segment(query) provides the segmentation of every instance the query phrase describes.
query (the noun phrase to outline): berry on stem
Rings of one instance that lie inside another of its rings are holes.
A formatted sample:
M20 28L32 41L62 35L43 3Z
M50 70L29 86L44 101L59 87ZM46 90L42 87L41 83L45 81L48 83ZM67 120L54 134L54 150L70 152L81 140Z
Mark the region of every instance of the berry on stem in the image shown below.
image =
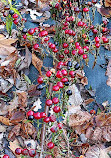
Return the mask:
M46 105L49 106L51 106L53 102L52 101L51 99L47 99L46 101Z
M47 146L49 149L53 149L55 145L54 144L53 142L49 142L47 145Z
M59 106L55 106L53 109L53 110L55 113L59 113L61 110Z
M29 152L29 156L31 157L35 157L36 153L36 150L34 149L30 149Z
M5 154L3 157L4 158L11 158L9 156Z
M20 155L22 151L22 149L20 148L16 148L15 150L15 154L18 155Z

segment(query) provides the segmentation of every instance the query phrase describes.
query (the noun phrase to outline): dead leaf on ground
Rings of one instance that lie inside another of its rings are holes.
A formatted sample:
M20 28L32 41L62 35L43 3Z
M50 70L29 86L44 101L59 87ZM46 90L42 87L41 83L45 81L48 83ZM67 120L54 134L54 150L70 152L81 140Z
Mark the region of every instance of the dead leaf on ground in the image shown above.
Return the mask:
M11 39L13 38L6 39L5 36L1 35L0 36L0 55L2 55L6 56L10 54L15 51L16 51L16 48L12 46L10 45L14 43L19 39Z
M18 102L21 106L26 107L27 107L27 93L23 91L24 92L19 92L17 93L18 97Z
M95 99L91 98L90 98L84 101L85 106L86 105L87 105L95 101Z
M0 123L2 123L9 126L11 125L11 123L9 119L10 118L3 117L5 116L0 116Z
M42 74L41 69L43 65L43 61L41 61L33 52L32 55L32 63L39 72L41 76Z
M81 82L83 85L84 86L88 85L88 81L87 77L83 77L81 80Z
M19 136L20 134L21 124L20 123L15 126L13 127L15 128L11 128L13 129L9 132L8 137L9 140L14 141L16 136Z
M15 112L12 116L11 115L10 122L14 124L18 124L20 122L25 119L25 112L23 111L19 111Z
M106 76L108 76L107 82L106 82L108 86L110 86L111 88L111 59L110 59L108 64L106 72Z
M31 85L28 90L28 94L31 98L33 96L37 96L41 95L41 91L38 91L37 89L37 85Z

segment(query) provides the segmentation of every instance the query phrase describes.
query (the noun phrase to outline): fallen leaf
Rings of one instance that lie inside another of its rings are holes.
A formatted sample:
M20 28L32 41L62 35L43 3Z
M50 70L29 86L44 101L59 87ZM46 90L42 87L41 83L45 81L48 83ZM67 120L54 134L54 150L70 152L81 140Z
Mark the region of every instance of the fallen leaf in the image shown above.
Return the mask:
M41 69L43 65L43 61L41 61L33 52L32 55L32 63L39 72L41 76L42 74Z
M106 76L108 76L107 82L106 82L108 86L110 86L111 88L111 59L110 59L108 64L106 72Z
M27 107L27 93L23 91L21 91L17 93L18 97L18 102L21 106L26 107Z
M14 141L16 136L18 136L22 133L20 133L21 125L20 123L15 126L13 127L15 128L11 128L13 129L9 132L8 137L9 140Z
M0 116L0 122L4 124L9 126L10 125L11 125L9 118L3 117L5 116Z
M33 96L37 96L41 95L41 91L38 91L37 89L37 85L31 85L28 90L28 94L31 98Z
M85 106L86 105L87 105L95 101L93 98L90 98L84 101Z
M14 113L10 119L10 122L14 124L18 124L20 122L25 119L25 112L23 111L18 111Z
M83 77L81 80L81 82L84 86L88 85L88 82L87 77Z

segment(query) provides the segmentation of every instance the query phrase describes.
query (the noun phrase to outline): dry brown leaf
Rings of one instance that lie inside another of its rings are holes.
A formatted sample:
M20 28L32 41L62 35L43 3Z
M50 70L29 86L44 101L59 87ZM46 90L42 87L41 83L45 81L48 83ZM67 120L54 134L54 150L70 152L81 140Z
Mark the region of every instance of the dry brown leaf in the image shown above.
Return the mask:
M37 85L31 85L28 90L28 95L31 96L37 96L41 95L41 91L38 91L37 89Z
M10 45L16 42L17 40L18 39L13 39L11 38L7 39L2 35L0 35L0 55L5 55L6 56L12 53L12 52L16 51L16 48Z
M43 65L43 61L41 61L33 52L32 55L32 63L39 72L41 76L42 74L41 69Z
M8 137L9 140L14 141L16 136L18 136L22 133L20 133L21 124L20 123L18 124L9 132Z
M108 86L110 86L111 88L111 59L110 59L107 67L106 76L108 76L107 82L106 82Z
M18 97L18 102L21 106L26 107L27 107L27 93L23 91L24 92L19 92L17 93Z
M9 118L8 118L1 116L0 117L0 123L2 123L9 126L12 125L10 122Z
M25 112L23 111L18 111L14 113L10 119L10 122L14 124L18 124L20 122L25 119Z
M83 85L84 86L88 85L88 81L87 77L83 77L81 80L81 82Z
M84 101L85 106L86 105L87 105L95 101L93 98L90 98Z
M89 121L91 118L91 116L88 112L79 110L79 111L76 112L76 113L69 116L69 126L75 127L73 126L79 126L85 123L85 122L89 122Z

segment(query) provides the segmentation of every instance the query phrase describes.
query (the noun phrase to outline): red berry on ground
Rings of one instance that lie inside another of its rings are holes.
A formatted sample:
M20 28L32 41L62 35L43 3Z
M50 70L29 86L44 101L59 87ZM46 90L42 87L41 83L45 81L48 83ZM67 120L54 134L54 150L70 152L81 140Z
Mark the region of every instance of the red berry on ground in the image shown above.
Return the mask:
M53 103L55 104L59 103L59 99L56 97L55 96L52 100Z
M58 88L63 88L64 86L62 82L57 82L57 85L60 87Z
M38 77L37 82L41 84L43 83L43 77Z
M87 54L83 54L83 59L87 59Z
M84 12L88 12L90 10L88 8L84 8L83 11Z
M83 49L79 49L78 53L79 55L83 55L84 54L84 50Z
M39 46L40 45L36 43L36 44L33 45L34 50L38 50Z
M20 20L16 19L13 21L16 26L19 22L19 21Z
M42 37L45 36L49 35L47 34L49 33L45 30L42 30L44 31L40 31L42 32L40 33Z
M28 33L30 34L28 35L33 35L35 31L34 28L30 28L32 29L29 29Z
M38 26L37 28L36 26L34 29L35 32L38 32L39 30Z
M46 117L46 113L45 112L41 112L40 115L41 118L45 118Z
M61 69L61 71L63 75L63 76L67 76L68 73L67 72L64 68L62 71Z
M84 46L83 49L87 49L85 50L89 51L89 47L88 46Z
M36 113L34 113L34 118L37 119L41 119L40 113L38 112Z
M59 106L55 106L53 109L53 110L55 113L59 113L61 110Z
M78 13L80 12L80 9L77 7L75 7L74 10L77 14Z
M72 55L75 55L77 53L76 50L72 50Z
M78 46L80 46L80 44L81 43L77 42L75 44L76 48Z
M4 155L3 158L11 158L7 155Z
M50 118L48 117L46 117L42 120L46 123L48 123L50 120Z
M95 37L95 42L97 43L101 42L100 41L99 37Z
M90 109L90 114L96 114L96 111L92 109L91 111Z
M34 149L30 149L29 152L29 156L31 157L35 157L36 153L36 150Z
M64 82L68 82L68 78L65 78L65 77L61 79L61 82L66 83Z
M63 43L63 48L67 48L69 45L67 43Z
M46 74L47 77L49 77L53 74L52 73L51 71L47 71Z
M54 49L56 48L55 44L51 44L49 47L49 48Z
M15 154L18 155L20 155L22 151L22 149L20 148L16 148L15 150Z
M50 128L50 131L53 133L55 133L57 130L55 126L54 126Z
M99 32L95 29L94 29L91 31L95 34L97 34Z
M92 25L91 24L90 29L94 29L94 25Z
M65 49L64 52L64 54L69 54L69 50L67 49Z
M26 33L25 35L24 33L23 38L26 39L27 37Z
M43 40L46 42L49 41L49 37L47 37Z
M57 125L59 129L62 129L63 128L63 124L62 123L58 123Z
M24 155L28 155L29 154L28 149L22 149L22 150L21 154Z
M52 104L52 100L51 99L47 99L45 103L46 103L47 106L51 106Z
M58 49L56 48L52 50L54 51L52 52L57 53L58 51Z
M49 117L51 122L55 122L56 120L56 119L55 115L50 115L50 117Z
M49 149L53 149L55 145L54 144L53 142L49 142L47 145L47 146Z
M104 39L103 37L103 43L108 43L109 41L109 39L105 37Z
M77 25L81 27L83 26L83 22L81 21L79 21Z
M53 91L59 91L59 86L55 85L53 87Z
M96 48L99 48L101 46L99 45L101 44L97 43L95 44Z
M70 71L69 74L71 77L72 78L76 77L75 76L75 72L74 71Z
M57 71L56 76L58 78L62 78L63 76L61 71Z
M19 18L18 17L18 14L13 14L12 18L13 17L15 19Z
M28 111L27 114L27 116L31 116L32 115L33 117L34 113L33 111Z

